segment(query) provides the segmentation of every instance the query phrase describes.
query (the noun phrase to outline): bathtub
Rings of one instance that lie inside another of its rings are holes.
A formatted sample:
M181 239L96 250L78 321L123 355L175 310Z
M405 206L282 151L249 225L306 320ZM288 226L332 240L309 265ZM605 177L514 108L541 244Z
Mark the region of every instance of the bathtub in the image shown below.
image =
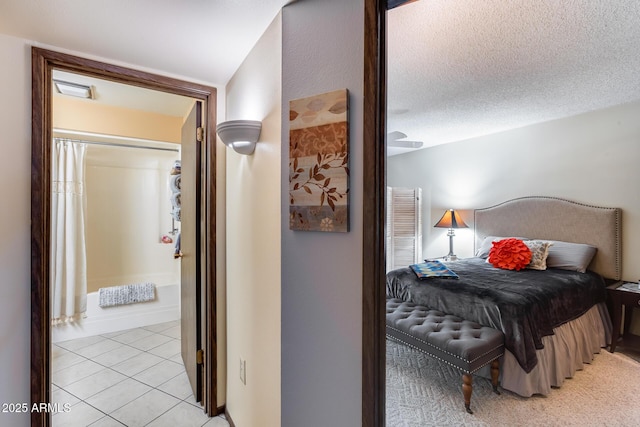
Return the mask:
M180 285L170 285L156 286L156 299L153 301L101 308L98 304L98 291L87 294L87 308L86 317L78 321L51 327L51 342L53 343L90 336L103 334L155 324L172 321L180 319Z

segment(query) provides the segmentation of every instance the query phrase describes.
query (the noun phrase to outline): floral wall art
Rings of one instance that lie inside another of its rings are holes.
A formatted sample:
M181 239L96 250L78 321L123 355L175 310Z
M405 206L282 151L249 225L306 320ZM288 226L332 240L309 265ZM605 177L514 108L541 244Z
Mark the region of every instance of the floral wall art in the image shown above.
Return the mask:
M332 232L347 232L349 227L349 213L348 196L349 188L348 121L348 89L343 89L319 95L290 101L289 182L289 192L290 200L289 219L290 229L297 230Z

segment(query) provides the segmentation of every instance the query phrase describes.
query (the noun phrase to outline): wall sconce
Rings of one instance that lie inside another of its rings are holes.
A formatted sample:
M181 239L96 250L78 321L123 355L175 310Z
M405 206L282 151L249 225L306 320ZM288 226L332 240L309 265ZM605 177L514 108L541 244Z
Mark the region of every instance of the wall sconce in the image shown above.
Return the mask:
M249 155L253 153L261 131L261 122L249 120L234 120L224 122L217 125L217 133L225 145L232 148L239 154Z

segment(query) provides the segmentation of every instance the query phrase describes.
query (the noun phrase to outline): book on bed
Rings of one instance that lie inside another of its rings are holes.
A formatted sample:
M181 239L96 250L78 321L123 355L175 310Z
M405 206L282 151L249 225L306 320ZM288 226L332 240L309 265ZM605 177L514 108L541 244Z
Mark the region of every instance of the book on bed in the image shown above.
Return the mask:
M414 271L418 278L422 279L435 278L433 277L443 278L447 278L458 279L458 275L450 269L440 261L436 260L426 260L422 263L414 264L410 265L410 268Z

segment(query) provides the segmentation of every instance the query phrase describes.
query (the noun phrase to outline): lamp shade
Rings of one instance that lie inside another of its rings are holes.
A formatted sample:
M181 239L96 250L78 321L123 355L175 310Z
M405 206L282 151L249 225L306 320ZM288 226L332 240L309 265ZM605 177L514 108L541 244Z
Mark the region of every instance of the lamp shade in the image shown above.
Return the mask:
M467 224L463 221L459 214L453 209L450 209L445 212L441 218L434 226L440 228L449 228L453 229L462 228L468 228Z

